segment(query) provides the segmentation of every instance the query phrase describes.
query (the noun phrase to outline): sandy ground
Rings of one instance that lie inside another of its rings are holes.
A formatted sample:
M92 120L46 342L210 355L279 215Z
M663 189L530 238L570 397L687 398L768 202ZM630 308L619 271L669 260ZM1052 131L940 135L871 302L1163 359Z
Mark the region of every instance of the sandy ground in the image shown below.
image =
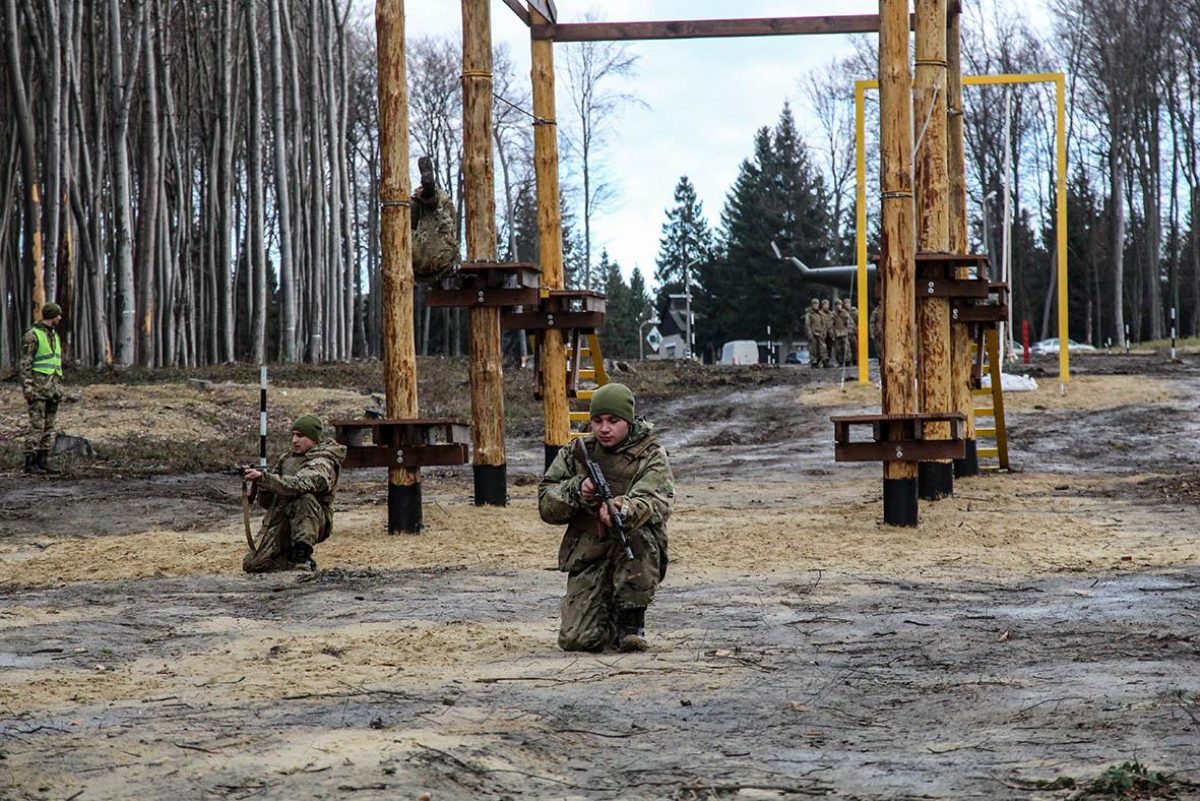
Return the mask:
M880 467L833 463L829 414L871 410L878 393L818 370L807 385L760 385L651 405L675 467L680 490L671 527L671 569L648 619L653 649L642 655L565 655L554 645L563 577L553 569L559 531L537 520L535 484L542 452L539 441L511 441L509 506L473 508L469 470L430 471L424 481L426 531L418 536L388 537L382 471L351 471L343 481L335 537L318 548L316 575L241 576L243 538L239 489L227 476L185 475L133 480L0 478L0 799L417 799L659 799L825 797L853 799L1068 797L1044 784L1070 776L1082 785L1111 765L1134 759L1182 780L1200 781L1200 651L1200 537L1197 527L1200 370L1183 365L1096 359L1065 386L1045 376L1037 393L1008 395L1015 472L959 480L954 498L922 505L918 529L882 526ZM82 423L119 402L136 422L138 404L185 405L193 387L132 398L99 387L79 404ZM1198 798L1200 791L1175 784L1176 798Z

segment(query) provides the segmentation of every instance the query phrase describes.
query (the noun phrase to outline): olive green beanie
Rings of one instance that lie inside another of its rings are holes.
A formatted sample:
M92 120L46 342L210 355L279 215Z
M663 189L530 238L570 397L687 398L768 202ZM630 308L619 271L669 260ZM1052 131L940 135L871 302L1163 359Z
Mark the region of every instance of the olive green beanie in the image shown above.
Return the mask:
M321 419L315 415L307 414L296 419L292 427L292 432L301 434L314 442L320 442L323 427Z
M608 383L595 391L591 399L589 413L592 418L605 414L633 423L635 418L635 403L633 393L626 385L618 383Z
M47 320L53 319L60 316L63 313L60 305L54 302L46 302L42 308L42 319Z

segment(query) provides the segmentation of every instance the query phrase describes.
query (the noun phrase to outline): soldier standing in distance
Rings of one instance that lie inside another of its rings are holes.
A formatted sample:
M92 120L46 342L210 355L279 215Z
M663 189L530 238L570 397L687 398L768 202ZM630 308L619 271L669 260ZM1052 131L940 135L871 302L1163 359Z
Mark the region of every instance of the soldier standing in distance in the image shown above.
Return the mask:
M636 417L633 393L623 384L609 383L596 390L590 402L591 434L581 442L611 488L634 558L629 560L614 530L607 506L601 503L574 444L561 449L539 484L539 514L546 523L568 525L559 549L559 570L568 573L566 596L562 599L558 644L563 650L595 652L613 648L625 652L646 650L645 613L667 569L667 523L674 500L674 483L666 452L653 435L653 424Z
M875 346L877 359L878 358L882 364L882 357L883 353L882 346L883 329L882 310L882 304L877 304L873 309L869 318L869 326L870 334Z
M852 364L857 362L857 310L853 305L850 298L843 298L842 307L847 316L848 332L848 345L847 362Z
M810 368L816 368L822 366L823 362L828 362L828 355L826 341L827 328L825 318L821 312L819 299L813 298L805 317L805 328L809 343L810 359Z
M56 330L62 321L62 310L59 304L50 301L41 308L41 320L35 323L23 337L20 373L31 426L25 440L24 474L56 474L61 472L48 464L49 453L54 444L56 414L63 395L62 382L63 377L61 340Z
M845 309L843 305L839 300L834 306L831 313L831 334L833 342L833 357L837 365L844 366L848 360L849 326L849 314Z
M251 468L244 471L244 479L250 482L258 504L267 509L254 548L244 556L243 568L248 574L291 570L315 571L316 565L312 558L313 548L332 534L335 496L341 463L346 456L346 447L323 435L323 424L316 415L308 414L298 418L292 426L292 452L280 458L271 472L264 472Z

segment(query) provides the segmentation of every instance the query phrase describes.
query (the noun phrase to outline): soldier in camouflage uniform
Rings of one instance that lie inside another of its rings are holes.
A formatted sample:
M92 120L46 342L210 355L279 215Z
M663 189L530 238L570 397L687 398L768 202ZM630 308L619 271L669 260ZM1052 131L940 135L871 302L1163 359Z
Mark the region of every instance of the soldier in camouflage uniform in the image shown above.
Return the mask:
M435 281L456 270L459 263L459 248L454 205L449 195L436 187L432 162L429 156L422 156L418 161L422 182L412 197L412 256L414 277L422 280Z
M634 416L634 397L626 385L611 383L597 389L591 400L591 436L561 449L539 484L539 513L545 523L568 525L559 550L559 569L568 574L566 594L561 603L559 646L566 651L600 651L611 648L626 652L646 650L645 613L667 568L667 524L674 498L674 483L666 452L652 433L653 425ZM615 497L634 558L627 559L618 536L611 530L608 509L602 503L576 449L585 447L591 460L599 466Z
M296 570L314 571L317 567L312 557L313 547L330 536L333 529L334 501L341 463L346 456L346 447L324 436L321 420L314 415L304 415L294 422L292 432L292 453L281 457L269 473L249 468L243 477L250 482L258 504L267 509L253 550L248 552L243 561L244 572L251 573Z
M869 325L870 335L874 343L877 357L882 364L883 348L883 333L882 304L877 304L873 309L869 318Z
M848 296L842 300L842 307L847 316L848 330L848 345L847 362L852 364L857 363L857 331L858 313L852 302Z
M62 319L62 310L58 303L49 302L43 306L40 320L23 337L20 371L30 422L30 428L25 440L24 469L25 474L47 474L60 472L49 465L47 457L54 444L56 414L63 395L61 341L56 330Z
M829 356L826 343L827 327L826 319L823 315L820 308L820 302L814 298L805 317L805 328L809 343L810 359L810 367L815 368L828 364Z
M833 307L830 318L831 322L832 354L836 364L843 365L847 363L849 352L849 337L850 325L849 314L839 300Z

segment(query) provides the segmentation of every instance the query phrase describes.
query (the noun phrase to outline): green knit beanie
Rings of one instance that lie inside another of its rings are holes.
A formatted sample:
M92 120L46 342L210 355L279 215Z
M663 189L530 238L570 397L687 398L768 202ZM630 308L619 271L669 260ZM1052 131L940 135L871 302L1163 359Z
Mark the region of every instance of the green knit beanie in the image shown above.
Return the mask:
M306 414L296 419L292 427L292 431L306 437L314 442L320 442L323 428L321 419L315 415L311 414Z
M47 320L53 319L60 316L63 313L60 305L54 302L46 302L42 308L42 319Z
M633 423L635 418L635 404L634 397L631 391L626 385L618 383L609 383L595 390L591 399L589 413L592 418L605 414Z

